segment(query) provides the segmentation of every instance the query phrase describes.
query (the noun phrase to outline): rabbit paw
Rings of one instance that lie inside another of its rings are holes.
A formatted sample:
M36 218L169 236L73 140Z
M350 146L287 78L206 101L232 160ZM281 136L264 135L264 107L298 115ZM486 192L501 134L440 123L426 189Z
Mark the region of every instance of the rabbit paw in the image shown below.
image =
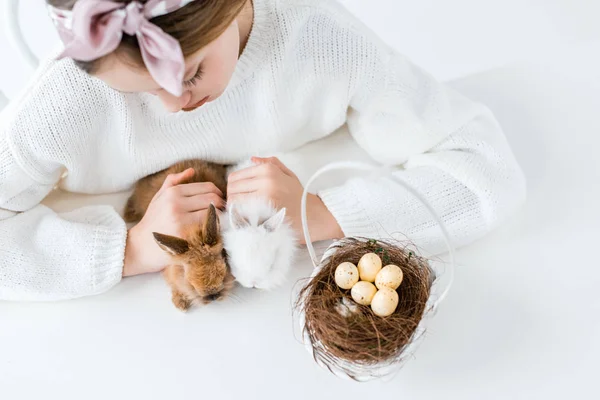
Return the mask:
M172 301L175 306L175 307L184 312L186 312L191 306L191 301L187 298L181 293L173 293L172 300Z

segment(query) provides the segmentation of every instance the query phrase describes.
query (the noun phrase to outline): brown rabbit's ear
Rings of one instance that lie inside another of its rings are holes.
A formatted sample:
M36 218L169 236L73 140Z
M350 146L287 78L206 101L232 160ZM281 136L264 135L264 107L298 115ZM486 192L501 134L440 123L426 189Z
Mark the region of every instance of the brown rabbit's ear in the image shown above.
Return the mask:
M154 232L153 235L157 244L161 247L162 250L170 254L175 256L185 254L189 249L189 245L187 241L183 239L176 237L162 234Z
M216 209L212 203L208 210L207 218L206 218L202 232L203 236L203 243L207 245L212 246L219 242L219 222L217 214Z

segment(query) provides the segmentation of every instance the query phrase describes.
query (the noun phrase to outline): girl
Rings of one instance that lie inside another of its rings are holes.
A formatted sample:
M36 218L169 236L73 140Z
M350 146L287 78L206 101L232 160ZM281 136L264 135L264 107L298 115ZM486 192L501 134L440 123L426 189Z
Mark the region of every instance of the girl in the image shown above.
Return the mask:
M396 174L425 195L444 220L458 245L466 244L491 230L524 200L525 182L499 127L489 110L448 89L381 41L334 0L46 0L65 47L58 60L49 60L41 67L32 83L3 115L0 131L0 300L55 300L102 293L126 276L160 271L168 261L152 239L153 230L177 236L190 224L198 224L211 202L223 207L222 193L210 183L177 185L190 171L167 178L142 221L130 230L111 207L95 206L59 214L39 204L57 184L64 190L94 194L127 190L139 179L187 158L200 158L220 163L234 163L253 155L290 150L328 135L345 123L356 142L380 163L398 165ZM353 179L338 187L332 187L311 196L308 207L310 233L315 241L354 235L380 237L389 232L402 232L434 247L442 244L435 223L415 199L390 179ZM299 209L302 186L294 174L275 158L255 158L257 165L232 175L227 185L230 198L259 195L271 199L277 207L287 207L290 221L300 235Z

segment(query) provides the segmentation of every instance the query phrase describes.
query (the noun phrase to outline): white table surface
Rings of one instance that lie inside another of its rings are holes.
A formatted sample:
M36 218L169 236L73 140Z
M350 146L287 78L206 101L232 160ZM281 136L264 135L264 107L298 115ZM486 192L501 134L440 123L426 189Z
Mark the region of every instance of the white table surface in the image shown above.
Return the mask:
M60 303L0 303L0 399L244 399L354 399L379 398L434 399L600 399L597 382L600 354L600 263L597 258L600 241L600 118L600 61L597 56L600 42L593 42L540 63L494 70L463 79L452 84L473 98L485 101L495 112L529 181L529 202L509 221L484 239L460 251L455 285L430 326L429 334L414 358L392 381L361 384L341 380L318 368L293 333L290 290L295 280L311 273L307 256L298 265L288 284L274 293L236 289L237 298L197 309L186 315L174 310L166 284L157 275L129 278L105 295ZM107 202L120 207L126 195L91 198L83 196L69 197L59 193L48 200L58 211L83 204ZM291 166L314 149L330 149L331 141L348 143L343 133L329 138L329 144L313 144L289 159ZM312 156L313 167L325 160L325 151ZM360 154L356 148L343 156Z

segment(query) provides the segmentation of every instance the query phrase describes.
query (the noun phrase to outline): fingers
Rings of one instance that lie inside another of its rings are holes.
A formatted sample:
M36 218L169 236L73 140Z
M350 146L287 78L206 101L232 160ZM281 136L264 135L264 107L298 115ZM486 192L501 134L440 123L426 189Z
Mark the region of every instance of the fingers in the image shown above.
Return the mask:
M255 163L260 164L271 164L276 166L286 175L291 176L295 176L295 174L288 168L276 157L263 158L257 157L252 157L252 161Z
M197 211L183 214L180 217L179 222L183 227L187 227L196 226L203 223L206 218L207 214L207 210L201 210Z
M194 168L190 168L182 172L175 174L171 174L167 176L161 188L161 190L171 187L173 187L178 185L185 180L191 178L195 173Z
M253 179L257 177L261 174L261 170L265 169L261 166L253 166L231 173L228 178L228 182L229 184L236 181L247 179ZM229 192L229 186L228 189Z
M240 180L237 180L229 183L227 189L229 199L238 194L248 193L252 193L258 191L262 187L263 183L263 179L244 179Z
M187 227L201 225L206 221L208 214L208 207L205 209L199 210L192 212L183 213L178 215L178 223L182 228L180 235L185 235ZM219 218L221 211L217 211L217 217Z
M258 165L253 166L233 173L229 176L228 181L230 184L237 181L244 180L254 179L259 178L277 178L275 177L280 176L283 172L278 166L273 163L264 162Z
M218 188L211 182L201 182L199 183L194 183L184 184L180 185L175 188L180 196L184 196L188 197L193 196L204 194L215 194L220 197L224 197L222 191Z
M207 210L212 203L217 209L224 209L225 205L225 201L218 195L214 193L204 194L181 198L179 203L182 212L191 213L204 210Z
M183 218L183 223L187 226L191 226L196 225L198 224L203 225L206 219L208 214L208 210L206 208L205 210L201 210L190 213L185 214Z
M215 186L213 182L198 182L183 184L180 183L188 179L192 178L195 172L193 169L189 169L178 174L172 174L167 177L161 188L155 196L154 199L156 199L163 196L168 199L174 204L178 202L182 198L200 195L214 194L217 197L222 198L223 194L221 190ZM215 202L215 206L217 206L217 202Z
M256 192L252 192L254 193L241 193L230 195L228 197L228 203L231 204L239 202L243 202L256 197L261 197L265 198L258 193Z
M169 174L165 179L161 187L155 195L154 197L155 199L163 195L164 192L170 188L176 187L179 183L183 181L192 177L195 173L194 169L190 168L182 172L175 174Z

